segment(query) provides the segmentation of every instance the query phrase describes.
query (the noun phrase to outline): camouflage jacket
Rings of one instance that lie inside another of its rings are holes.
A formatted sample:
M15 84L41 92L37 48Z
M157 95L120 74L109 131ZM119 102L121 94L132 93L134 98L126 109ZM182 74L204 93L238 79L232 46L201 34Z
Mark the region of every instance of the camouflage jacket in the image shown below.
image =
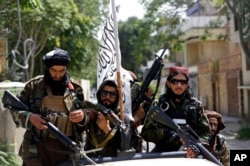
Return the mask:
M28 110L11 110L11 112L13 119L17 126L18 127L22 127L26 129L25 133L24 134L24 138L19 153L22 157L23 158L36 157L37 155L36 143L41 139L40 134L41 134L39 130L34 127L29 121L29 116L31 112L43 115L42 105L43 97L47 96L46 91L46 87L48 86L45 81L43 77L44 76L38 76L28 81L24 88L18 96L19 99L30 108L32 109ZM85 123L87 122L87 118L85 116L85 119L81 122L75 125L77 127L73 128L77 131L74 131L75 136L73 137L74 141L78 142L81 141L81 132L83 131ZM74 87L76 95L81 106L81 108L84 107L84 99L83 92L82 88L78 85L72 82L72 84ZM73 101L71 102L65 103L66 107L67 107L68 111L72 110L74 106ZM64 93L64 98L66 98L69 94L70 96L70 92L67 87Z
M188 124L198 135L200 140L204 145L208 145L211 137L210 129L209 124L207 117L204 113L203 105L195 98L184 98L178 105L171 100L171 99L166 96L162 95L159 99L158 105L170 118L175 119L185 119L185 124ZM144 140L155 143L155 147L153 151L160 152L175 151L179 149L182 144L179 139L179 138L173 130L154 121L147 117L146 118L141 133Z
M227 143L225 139L222 135L218 134L217 134L214 141L214 143L215 144L209 145L213 147L212 153L223 165L224 166L229 166L230 160L229 151L230 151Z

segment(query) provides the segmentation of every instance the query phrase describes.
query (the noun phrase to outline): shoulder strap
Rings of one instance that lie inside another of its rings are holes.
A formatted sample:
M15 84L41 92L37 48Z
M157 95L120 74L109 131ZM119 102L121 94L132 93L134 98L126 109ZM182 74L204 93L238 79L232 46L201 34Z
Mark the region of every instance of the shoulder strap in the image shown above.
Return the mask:
M75 108L79 109L82 108L86 108L87 106L85 102L80 99L79 101L79 97L77 93L77 88L75 89L74 85L79 85L72 82L70 82L69 81L68 86L67 88L71 97L71 99L75 107ZM84 97L83 98L84 100Z
M37 77L36 77L30 80L30 81L25 85L30 84L31 87L32 85L33 90L32 94L30 96L30 106L33 110L37 110L39 113L40 107L42 104L42 100L46 92L46 87L45 83L43 79L43 76L39 76Z
M217 144L216 148L219 152L220 151L224 143L225 139L224 137L219 134L217 134L216 138L217 136Z
M193 130L197 132L198 128L199 120L200 119L198 111L198 102L197 98L193 97L192 97L188 99L187 103L188 107L185 108L185 110L187 114L187 120L189 124L192 128Z
M113 128L111 131L103 141L99 144L95 136L94 135L94 131L93 133L94 129L94 125L92 124L90 124L90 126L91 138L95 147L98 148L104 147L108 142L109 140L113 138L117 130L116 128Z
M76 109L79 109L80 107L78 100L77 95L75 91L75 89L71 81L68 83L67 89L70 96L70 100L71 100L73 104Z

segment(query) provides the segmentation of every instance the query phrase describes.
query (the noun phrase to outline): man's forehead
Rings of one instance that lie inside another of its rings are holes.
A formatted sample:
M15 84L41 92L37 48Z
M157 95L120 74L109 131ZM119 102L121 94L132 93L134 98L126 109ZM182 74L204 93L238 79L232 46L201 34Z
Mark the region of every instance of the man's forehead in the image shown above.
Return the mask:
M49 69L56 70L64 70L68 67L60 65L59 65L55 65L53 66Z
M178 78L181 79L186 80L186 78L183 74L180 74L173 76L172 79Z
M112 86L106 85L103 87L103 91L105 89L114 89L115 91L116 88Z
M209 117L209 121L218 122L218 119L215 117Z

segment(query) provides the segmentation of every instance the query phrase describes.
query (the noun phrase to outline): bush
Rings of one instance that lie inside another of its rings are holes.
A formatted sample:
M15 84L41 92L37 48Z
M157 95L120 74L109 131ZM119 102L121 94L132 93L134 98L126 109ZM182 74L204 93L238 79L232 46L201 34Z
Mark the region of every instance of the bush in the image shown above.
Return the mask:
M20 157L16 154L13 152L6 152L7 147L11 146L9 145L1 145L0 148L0 165L3 166L20 166L22 165L22 161Z
M240 139L250 139L250 127L244 127L240 128L237 132L239 140Z

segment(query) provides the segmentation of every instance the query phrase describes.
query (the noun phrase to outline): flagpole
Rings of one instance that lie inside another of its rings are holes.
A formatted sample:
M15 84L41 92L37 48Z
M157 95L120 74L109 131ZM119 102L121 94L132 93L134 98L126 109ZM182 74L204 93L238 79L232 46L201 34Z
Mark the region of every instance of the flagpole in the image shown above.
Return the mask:
M116 55L117 65L117 77L118 91L119 97L120 113L120 118L123 122L124 120L124 109L122 93L121 78L121 73L120 75L121 67L121 58L119 46L118 32L117 23L116 14L115 1L113 0L111 0L112 6L112 12L114 19L114 28L115 44Z

